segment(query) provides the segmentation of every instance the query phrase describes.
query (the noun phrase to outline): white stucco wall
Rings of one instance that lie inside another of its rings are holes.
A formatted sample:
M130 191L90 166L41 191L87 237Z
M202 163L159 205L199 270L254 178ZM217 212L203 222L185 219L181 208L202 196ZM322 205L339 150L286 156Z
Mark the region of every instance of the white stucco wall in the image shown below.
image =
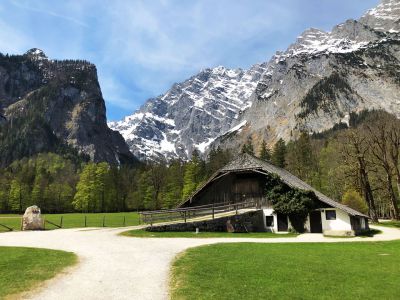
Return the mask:
M352 230L350 220L350 216L345 212L341 210L331 208L333 209L325 209L321 211L322 215L322 227L323 231L350 231ZM325 211L328 210L335 210L336 212L336 220L326 220L326 216Z
M265 208L263 209L264 217L264 226L268 229L269 229L273 232L278 232L278 226L277 215L272 208ZM274 226L270 227L267 227L266 224L266 216L273 216L274 220ZM289 218L288 221L288 229L289 231L292 227Z
M339 209L331 208L326 209L320 209L322 225L323 232L327 231L328 232L346 232L351 230L350 216L345 212ZM277 216L272 208L263 208L264 218L264 225L266 226L266 221L265 216L274 216L274 226L272 227L265 227L271 229L272 232L278 232L277 220ZM326 216L325 211L328 210L336 210L336 220L326 220ZM305 225L306 232L310 232L310 219L308 215ZM289 229L292 227L289 220L288 221ZM362 228L365 228L365 224L362 220Z
M273 209L271 208L265 208L267 209L263 209L264 217L264 225L265 227L270 229L272 232L276 232L278 231L277 224L277 216ZM266 216L273 216L274 218L273 227L267 227L266 224Z

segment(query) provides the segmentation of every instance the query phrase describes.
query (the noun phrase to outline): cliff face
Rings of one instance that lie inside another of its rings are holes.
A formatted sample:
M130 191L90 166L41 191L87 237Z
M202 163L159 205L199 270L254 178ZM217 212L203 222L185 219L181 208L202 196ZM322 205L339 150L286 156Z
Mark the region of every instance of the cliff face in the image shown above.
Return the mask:
M297 137L301 131L313 133L327 130L339 123L348 123L350 113L357 113L364 110L381 109L400 117L400 2L392 0L382 1L378 7L369 11L359 20L349 20L333 28L331 32L325 32L315 29L306 30L285 52L277 53L268 64L269 73L261 78L250 100L253 104L238 121L246 124L245 130L228 138L221 138L220 141L223 145L231 147L242 141L250 135L259 139L265 139L272 143L281 138L289 140Z
M157 159L162 158L178 158L188 159L193 150L197 149L203 152L216 138L230 129L235 121L243 111L251 105L249 98L265 70L265 65L254 65L250 70L232 69L227 69L223 67L202 70L201 72L181 83L176 84L163 95L147 101L137 112L121 121L108 123L110 127L121 132L130 147L131 151L138 157L144 158L148 157Z
M264 138L271 146L280 138L287 140L296 138L302 130L310 133L328 130L336 124L348 122L350 114L372 109L381 109L400 117L400 2L396 0L383 0L381 4L370 10L360 20L349 20L334 27L331 32L308 28L285 52L279 52L267 62L253 66L248 70L231 70L221 67L205 70L182 83L174 85L166 94L148 101L139 111L119 122L110 123L111 128L119 130L127 141L132 151L142 157L154 158L165 155L167 158L176 157L187 159L195 148L205 153L211 145L240 150L240 146L251 136L256 147Z
M23 55L11 56L0 55L0 151L1 155L0 164L5 165L14 160L40 152L79 153L95 161L106 161L114 164L134 162L135 158L130 152L128 147L120 134L108 128L106 121L105 106L97 78L97 72L95 66L85 61L68 60L64 61L49 60L40 49L32 49Z

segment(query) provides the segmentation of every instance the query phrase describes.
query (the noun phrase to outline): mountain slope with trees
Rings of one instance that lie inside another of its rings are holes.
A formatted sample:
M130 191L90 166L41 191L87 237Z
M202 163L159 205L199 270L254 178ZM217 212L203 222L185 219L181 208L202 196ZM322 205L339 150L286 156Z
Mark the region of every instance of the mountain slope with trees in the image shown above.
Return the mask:
M61 61L49 60L41 50L33 49L22 55L0 55L0 165L5 166L15 160L43 152L53 152L83 160L104 161L117 164L135 162L134 158L120 134L109 129L106 124L105 105L97 78L97 72L95 66L88 62L80 60L69 60Z
M172 160L168 165L164 162L149 162L138 167L123 166L119 167L105 163L78 163L55 154L41 154L29 159L25 158L15 162L5 169L0 169L0 212L21 212L23 208L31 204L38 204L44 212L102 212L142 210L173 208L189 196L213 174L231 160L235 155L233 151L212 148L205 160L195 150L190 161ZM365 112L358 114L351 114L349 127L345 124L323 133L312 135L303 132L298 139L287 143L280 139L271 150L267 146L255 150L244 147L243 151L254 154L286 169L326 195L355 209L366 212L375 220L379 217L399 219L400 179L399 172L400 122L396 117L383 111Z

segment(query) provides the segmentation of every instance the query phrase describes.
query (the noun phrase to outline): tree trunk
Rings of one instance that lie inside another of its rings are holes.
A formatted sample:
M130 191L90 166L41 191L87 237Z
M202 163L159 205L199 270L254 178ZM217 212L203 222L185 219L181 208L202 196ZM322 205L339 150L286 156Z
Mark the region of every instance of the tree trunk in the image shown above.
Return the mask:
M396 181L397 189L399 197L400 199L400 171L399 167L397 167L395 168L396 172Z
M386 184L387 182L387 192L388 192L391 203L391 207L393 212L393 219L399 220L399 210L396 197L395 194L392 183L392 176L389 171L387 174Z
M375 203L373 195L371 186L369 180L368 174L366 170L365 162L362 157L359 156L358 158L360 174L360 183L362 191L363 191L364 197L368 207L369 215L372 218L373 222L377 223L378 221L378 215L377 215Z

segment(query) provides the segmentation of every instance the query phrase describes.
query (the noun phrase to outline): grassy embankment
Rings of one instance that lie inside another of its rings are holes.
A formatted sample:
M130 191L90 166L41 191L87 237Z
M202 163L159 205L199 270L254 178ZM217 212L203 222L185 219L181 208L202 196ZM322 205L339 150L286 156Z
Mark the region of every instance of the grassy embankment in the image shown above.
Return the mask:
M50 279L56 275L66 267L74 264L77 262L77 258L75 254L68 252L54 250L31 248L9 247L0 247L0 299L3 299L7 296L27 291L44 281Z
M194 248L190 249L178 257L172 267L171 293L172 299L398 299L400 292L400 240L391 242L341 243L323 243L259 244L253 243L219 244Z
M133 226L139 224L139 217L137 213L133 212L129 212L125 213L89 213L85 214L81 213L59 214L44 214L45 219L60 226L61 218L63 216L62 227L65 228L94 227L103 227L103 219L105 227L112 227ZM3 224L15 230L20 230L21 224L21 215L0 215L0 224ZM46 222L46 229L56 229L57 227ZM5 227L0 226L0 232L8 231ZM86 227L85 224L85 215L86 217ZM123 221L125 216L125 222Z

